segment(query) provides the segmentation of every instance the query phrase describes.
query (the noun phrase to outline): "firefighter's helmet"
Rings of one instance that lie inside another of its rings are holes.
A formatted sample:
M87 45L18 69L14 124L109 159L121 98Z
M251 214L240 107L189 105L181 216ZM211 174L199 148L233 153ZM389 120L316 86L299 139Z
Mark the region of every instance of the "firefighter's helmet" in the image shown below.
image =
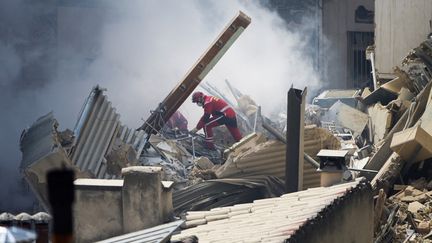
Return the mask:
M196 92L194 92L192 96L192 102L195 103L202 102L204 98L204 94L202 92L198 91Z

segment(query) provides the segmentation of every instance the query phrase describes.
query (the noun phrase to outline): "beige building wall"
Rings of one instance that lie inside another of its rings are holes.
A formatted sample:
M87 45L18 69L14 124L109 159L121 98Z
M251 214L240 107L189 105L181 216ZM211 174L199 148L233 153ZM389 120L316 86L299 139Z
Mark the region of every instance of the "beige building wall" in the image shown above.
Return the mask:
M349 82L348 75L348 31L367 32L374 32L374 25L370 23L355 23L355 11L358 6L362 5L369 10L374 10L374 0L322 0L322 34L320 44L321 62L321 71L323 76L327 82L326 87L329 88L349 88L353 85Z
M375 39L376 67L380 78L390 78L394 67L399 65L410 50L416 47L427 38L427 35L431 32L432 8L432 0L375 0Z

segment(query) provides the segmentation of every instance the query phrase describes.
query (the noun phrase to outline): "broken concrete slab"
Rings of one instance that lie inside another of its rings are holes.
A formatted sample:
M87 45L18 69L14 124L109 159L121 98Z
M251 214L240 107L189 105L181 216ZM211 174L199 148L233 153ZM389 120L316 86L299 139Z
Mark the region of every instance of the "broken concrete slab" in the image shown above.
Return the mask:
M398 92L398 98L396 99L400 100L403 100L408 101L412 100L415 96L410 90L404 87L403 86L400 90L399 94Z
M392 113L384 106L378 103L368 109L368 113L370 117L371 121L371 128L373 135L373 142L376 144L382 140L383 140L390 130L392 126Z
M138 164L137 155L135 150L132 145L124 143L121 139L116 138L111 150L106 156L107 166L107 173L112 175L121 176L121 169L129 166L133 166Z
M195 166L201 170L205 170L210 169L215 165L206 157L199 157L194 160L194 162Z
M398 94L397 92L393 92L384 88L380 87L364 98L360 101L366 106L370 106L379 102L384 105L386 105L391 101L397 98Z
M421 234L426 234L430 232L430 225L428 221L421 221L417 226L417 232Z
M416 126L401 131L394 134L390 146L392 150L400 155L405 161L410 162L415 162L430 158L432 157L432 136L428 133L420 126L416 124Z
M381 86L382 88L394 93L400 93L402 89L413 90L412 83L412 82L409 77L405 72L398 68L397 68L394 70L398 77L386 83Z
M354 136L359 136L363 131L367 124L369 119L368 115L339 101L335 102L325 114L322 119L323 120L331 121L335 121L337 125L348 128L354 132Z
M409 203L408 207L408 211L412 213L416 213L420 210L424 208L426 208L424 207L426 206L421 203L414 201L416 202L413 202Z
M344 90L338 89L333 89L331 90L326 90L313 99L312 103L313 105L317 105L323 108L328 108L338 101L340 101L352 107L356 107L358 102L357 99L360 95L361 90L357 89L348 90L348 89Z

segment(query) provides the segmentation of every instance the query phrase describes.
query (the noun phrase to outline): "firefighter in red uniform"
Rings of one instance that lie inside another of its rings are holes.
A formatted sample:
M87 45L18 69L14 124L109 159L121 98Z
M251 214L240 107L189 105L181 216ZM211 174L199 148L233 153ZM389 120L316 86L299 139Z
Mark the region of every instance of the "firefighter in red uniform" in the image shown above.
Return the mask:
M213 128L221 125L225 125L233 137L237 142L241 140L242 136L237 126L236 114L234 110L223 100L219 98L205 95L201 92L194 92L192 96L192 102L197 104L199 106L203 107L204 111L204 114L199 121L197 125L191 132L193 134L202 128L204 129L205 137L206 144L209 149L215 149L213 142Z
M187 120L180 111L176 111L170 118L166 123L167 128L172 129L170 130L178 129L179 131L186 132L187 134L188 126L188 122Z

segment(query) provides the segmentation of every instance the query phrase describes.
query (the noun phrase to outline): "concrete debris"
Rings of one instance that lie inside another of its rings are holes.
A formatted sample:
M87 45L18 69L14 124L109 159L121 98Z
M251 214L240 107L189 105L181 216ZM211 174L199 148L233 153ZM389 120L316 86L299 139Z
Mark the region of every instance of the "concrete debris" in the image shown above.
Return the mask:
M307 105L305 109L305 125L315 125L319 127L321 126L321 121L322 111L320 106L314 105Z
M393 227L394 231L391 235L386 236L389 237L393 237L394 241L403 241L406 237L407 231L413 230L413 235L415 235L410 242L423 242L430 236L426 235L430 232L431 227L430 223L432 219L431 217L432 207L432 191L428 191L427 189L417 189L410 185L403 190L392 196L388 199L385 205L386 208L397 208L395 216L398 219ZM424 178L419 178L421 179L412 182L412 185L423 187L426 183ZM379 229L377 234L381 233ZM391 215L387 215L389 218Z
M66 150L60 144L57 134L58 123L51 112L46 115L41 117L37 121L33 123L31 127L23 131L20 141L20 147L23 154L21 163L21 167L24 177L39 200L43 208L47 211L50 211L47 192L47 184L46 177L47 171L54 169L63 167L70 168L77 172L77 177L86 177L85 173L80 173L80 170L71 161Z
M149 142L156 151L163 156L166 160L171 162L176 161L180 162L181 163L186 167L190 166L193 164L192 159L192 155L183 147L179 144L174 141L176 140L168 140L156 135L151 135L149 141Z
M63 148L68 149L72 147L74 140L74 134L72 130L68 129L64 130L66 131L58 132L57 134L59 141L59 142Z
M379 88L375 90L367 96L361 99L361 102L366 106L370 106L379 102L380 103L384 105L386 105L393 100L397 98L398 94L399 93L383 88L384 87L379 87Z
M408 162L415 162L424 160L432 157L432 136L428 133L421 127L418 125L413 127L412 127L396 133L393 136L391 144L391 149Z
M357 89L353 89L355 90L328 90L324 91L319 95L313 99L312 103L313 105L317 105L323 108L329 108L335 103L338 101L344 102L343 103L352 107L357 107L357 99L360 95L361 90Z
M335 121L337 126L338 125L342 126L348 128L353 131L353 136L359 136L363 131L368 123L369 117L366 113L364 113L341 102L342 101L338 101L332 105L322 118L322 120L327 121Z
M107 165L107 172L113 175L120 176L122 168L137 165L138 163L136 151L130 144L125 144L121 139L117 139L114 143L111 151L106 155Z
M194 163L197 168L201 170L206 170L211 169L214 165L208 158L204 157L199 157L194 160Z
M237 99L238 104L238 108L248 117L250 117L254 115L258 112L258 107L254 100L249 96L247 95L243 95Z
M233 25L226 27L224 40L213 44L214 50L206 53L206 62L198 62L187 76L166 98L139 129L135 130L122 125L119 115L100 87L94 87L84 105L73 130L57 131L59 126L52 113L41 117L22 133L19 144L22 152L21 170L44 209L50 210L46 192L46 174L49 169L64 167L72 168L79 179L75 181L77 202L74 210L78 242L99 240L156 226L173 220L175 215L184 219L183 228L189 228L173 238L186 242L185 236L192 241L203 240L218 239L225 241L245 239L252 241L315 240L304 233L315 229L315 221L328 231L319 231L328 238L332 228L345 227L345 240L350 243L356 229L361 228L366 243L372 241L369 233L374 230L376 242L406 241L421 242L431 236L432 204L432 39L426 40L406 57L401 67L395 69L395 75L385 80L374 75L374 88L325 90L308 105L303 100L297 109L293 106L298 90L288 96L290 110L277 112L268 117L262 114L261 107L248 94L243 94L226 80L226 84L235 100L212 85L201 81L215 63L249 23L250 19L240 12ZM204 136L189 134L186 127L180 131L162 131L164 125L199 84L213 96L223 98L237 113L238 127L244 135L243 139L235 143L228 130L220 127L214 130L215 150L206 149ZM322 219L336 208L340 210L336 215L344 215L342 222L323 223ZM357 193L359 204L347 208L340 202ZM22 221L32 221L31 215L21 214L13 217ZM0 214L0 223L12 221L11 215ZM282 195L287 188L305 191ZM377 194L375 208L371 204L371 192ZM360 228L356 218L348 218L352 213L364 221ZM168 228L173 231L181 223L177 222ZM292 187L292 181L284 180L294 178L298 185ZM360 205L372 210L364 212ZM320 157L319 170L316 160ZM310 163L302 163L303 158Z
M408 206L407 210L412 213L414 214L418 212L420 210L424 209L425 207L424 205L416 201L409 203Z
M370 117L371 123L371 130L373 135L372 137L372 141L376 144L383 140L390 130L392 125L392 113L385 107L378 103L373 106L369 108L368 109L368 113Z

